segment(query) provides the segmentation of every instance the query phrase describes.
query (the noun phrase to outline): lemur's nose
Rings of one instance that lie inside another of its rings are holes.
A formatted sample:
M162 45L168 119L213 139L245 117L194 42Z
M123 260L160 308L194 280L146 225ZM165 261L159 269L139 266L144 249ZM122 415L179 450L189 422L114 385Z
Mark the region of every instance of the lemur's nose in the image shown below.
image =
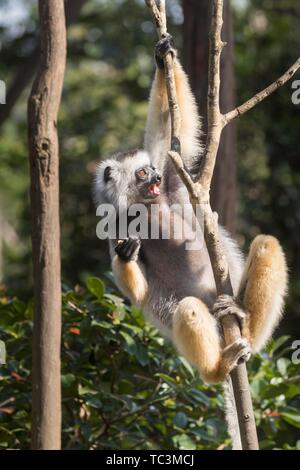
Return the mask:
M161 182L162 177L160 176L162 175L157 174L156 177L156 182Z

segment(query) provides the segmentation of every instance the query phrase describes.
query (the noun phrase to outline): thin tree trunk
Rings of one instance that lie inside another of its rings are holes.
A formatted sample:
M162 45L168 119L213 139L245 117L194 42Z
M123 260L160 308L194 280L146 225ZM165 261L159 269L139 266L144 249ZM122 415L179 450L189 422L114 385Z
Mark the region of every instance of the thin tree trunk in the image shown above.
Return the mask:
M206 0L185 0L183 4L184 20L183 30L184 34L184 55L186 67L191 83L192 88L196 97L200 114L202 116L204 133L207 133L207 100L208 78L208 40L211 21L211 3ZM233 234L235 230L237 193L236 188L236 122L225 128L222 135L211 188L211 206L219 215L219 221ZM224 1L224 20L223 37L227 44L221 58L221 74L222 78L220 94L220 101L221 109L224 113L236 107L233 53L233 25L232 14L229 0Z
M34 273L34 292L35 304L33 338L33 396L32 449L61 449L61 396L60 373L61 311L60 239L59 206L59 155L57 129L57 116L61 98L66 58L66 31L64 5L64 0L39 0L39 7L41 38L41 49L38 70L28 102L28 128L31 180L32 242Z

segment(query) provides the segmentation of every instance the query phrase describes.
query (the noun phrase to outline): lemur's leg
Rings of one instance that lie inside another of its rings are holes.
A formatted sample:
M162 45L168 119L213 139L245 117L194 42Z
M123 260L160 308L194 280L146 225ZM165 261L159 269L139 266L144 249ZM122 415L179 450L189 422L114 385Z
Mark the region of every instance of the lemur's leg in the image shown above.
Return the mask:
M115 279L118 286L133 304L142 305L148 293L148 284L140 264L137 260L141 244L140 240L134 237L130 237L119 242L115 248L116 254L112 262L112 267Z
M216 383L224 381L225 378L240 360L247 360L251 354L246 339L240 339L222 350L222 339L218 330L218 324L216 320L210 313L206 305L199 299L192 297L185 297L179 304L173 319L173 340L179 351L182 354L190 361L198 367L200 374L205 381L209 383Z
M252 348L255 352L259 351L265 344L280 320L287 288L287 269L285 257L282 249L277 239L271 236L259 235L254 240L251 245L249 254L240 285L238 295L236 299L225 295L218 298L214 306L214 311L218 319L224 315L231 313L235 314L240 318L242 329L242 333L248 340Z
M265 344L271 335L280 320L284 304L284 299L287 289L287 268L285 256L280 244L277 239L271 236L263 235L259 235L254 240L251 245L249 254L239 289L238 298L241 303L246 314L243 329L243 333L252 346L254 351L259 351Z

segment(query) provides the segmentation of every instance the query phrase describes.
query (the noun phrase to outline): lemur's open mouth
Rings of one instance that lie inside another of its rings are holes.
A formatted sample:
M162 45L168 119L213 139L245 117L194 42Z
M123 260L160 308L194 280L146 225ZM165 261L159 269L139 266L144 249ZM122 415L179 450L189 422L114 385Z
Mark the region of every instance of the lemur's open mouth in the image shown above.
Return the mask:
M154 184L150 184L148 188L148 192L154 197L158 197L160 195L160 191L159 186L160 186L160 182L158 182Z

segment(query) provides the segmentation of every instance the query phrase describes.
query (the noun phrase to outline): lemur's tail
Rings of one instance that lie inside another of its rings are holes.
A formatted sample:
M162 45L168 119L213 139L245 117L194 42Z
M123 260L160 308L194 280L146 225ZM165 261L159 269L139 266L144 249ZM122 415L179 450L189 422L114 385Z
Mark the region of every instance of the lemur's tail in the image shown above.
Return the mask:
M225 413L227 424L227 428L230 436L232 440L232 450L242 450L241 440L239 426L238 417L235 402L232 384L230 376L228 377L223 384L224 394L225 409Z

